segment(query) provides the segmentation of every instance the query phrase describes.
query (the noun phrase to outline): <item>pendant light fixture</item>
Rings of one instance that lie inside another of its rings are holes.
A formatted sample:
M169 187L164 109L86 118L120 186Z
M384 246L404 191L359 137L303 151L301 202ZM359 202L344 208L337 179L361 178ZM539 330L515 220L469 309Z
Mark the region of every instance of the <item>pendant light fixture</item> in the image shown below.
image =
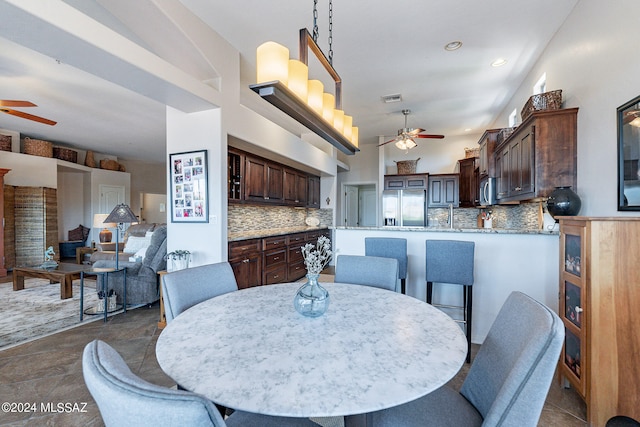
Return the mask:
M351 155L358 151L358 128L353 126L353 119L342 110L341 85L342 81L332 64L333 55L332 44L332 0L329 0L329 59L325 56L317 43L318 30L317 23L317 0L314 0L314 21L313 38L305 28L299 30L299 60L289 58L289 50L280 44L270 41L257 47L257 83L249 86L253 91L346 154ZM309 48L332 78L335 84L335 95L324 91L324 85L318 80L309 80L308 71L308 52Z

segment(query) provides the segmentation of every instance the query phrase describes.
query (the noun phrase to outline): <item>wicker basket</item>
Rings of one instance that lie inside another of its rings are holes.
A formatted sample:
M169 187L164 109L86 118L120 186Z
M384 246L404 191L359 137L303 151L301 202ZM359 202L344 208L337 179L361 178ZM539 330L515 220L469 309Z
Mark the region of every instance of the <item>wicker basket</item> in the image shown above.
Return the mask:
M8 135L0 135L0 151L12 151L12 137Z
M556 90L534 95L529 98L521 112L521 116L523 121L531 115L534 111L549 110L556 110L561 108L562 100L562 90Z
M397 167L397 172L399 175L416 173L417 162L421 159L419 158L415 160L400 161L396 161Z
M465 158L474 158L479 157L479 147L477 148L469 148L465 147Z
M26 137L24 141L24 153L27 154L51 158L53 155L53 146L51 142L37 139L33 139Z
M53 147L53 157L62 160L74 163L77 163L77 157L78 153L74 150L62 147Z
M118 171L120 170L120 166L118 162L114 160L110 159L103 159L101 160L100 161L100 168L103 169L107 170Z

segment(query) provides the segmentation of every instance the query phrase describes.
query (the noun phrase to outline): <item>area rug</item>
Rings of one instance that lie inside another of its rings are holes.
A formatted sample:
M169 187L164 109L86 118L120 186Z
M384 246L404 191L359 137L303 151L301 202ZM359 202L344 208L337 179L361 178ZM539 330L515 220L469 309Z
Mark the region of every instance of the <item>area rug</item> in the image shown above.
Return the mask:
M73 297L64 300L60 299L60 287L58 283L51 284L45 279L27 278L25 282L25 289L14 292L12 283L0 283L0 300L2 305L0 309L0 350L13 345L24 342L68 328L79 324L80 284L79 280L73 283ZM91 307L97 304L98 298L95 289L95 280L85 279L84 307ZM103 318L100 316L95 316L85 315L83 323Z

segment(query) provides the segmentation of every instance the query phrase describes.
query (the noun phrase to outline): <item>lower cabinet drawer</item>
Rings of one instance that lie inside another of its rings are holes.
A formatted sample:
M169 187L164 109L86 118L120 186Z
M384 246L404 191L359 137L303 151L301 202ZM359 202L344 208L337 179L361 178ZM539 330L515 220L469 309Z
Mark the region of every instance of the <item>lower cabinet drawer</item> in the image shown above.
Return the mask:
M304 261L303 261L293 264L289 264L288 271L288 281L292 282L293 281L297 280L305 276L306 274L306 270L305 266Z
M287 268L286 263L282 265L272 269L267 270L264 272L263 283L264 285L279 283L287 281Z
M285 247L280 249L276 249L264 252L264 258L263 265L266 271L267 270L274 266L286 263L286 259L287 251Z

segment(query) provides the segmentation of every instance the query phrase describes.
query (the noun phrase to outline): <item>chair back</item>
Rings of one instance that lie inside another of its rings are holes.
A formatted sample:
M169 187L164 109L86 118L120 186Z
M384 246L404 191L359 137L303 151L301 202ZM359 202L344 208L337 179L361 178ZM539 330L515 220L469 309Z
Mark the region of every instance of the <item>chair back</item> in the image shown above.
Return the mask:
M408 258L407 251L407 239L401 238L388 238L366 237L365 240L365 255L389 258L394 258L398 260L398 279L406 279Z
M483 426L536 426L539 418L557 365L564 338L564 327L559 317L547 307L521 292L512 292L503 305L477 355L464 382L460 392L480 413L484 419Z
M166 224L155 229L152 236L148 247L145 253L145 256L143 260L143 266L151 269L155 273L166 269L167 239L167 229Z
M162 288L166 319L167 323L187 309L199 303L219 295L238 290L237 283L232 268L228 262L221 262L180 270L165 274L161 283Z
M432 282L454 284L469 286L473 285L474 281L474 253L475 243L468 241L440 240L426 240L426 282Z
M170 389L149 383L133 374L121 356L111 347L103 341L95 340L86 345L83 354L82 364L83 374L86 385L97 404L106 427L127 425L142 426L174 425L223 427L226 425L213 403L202 396L190 392Z
M335 282L342 283L348 283L372 286L390 290L397 291L398 275L398 260L391 258L387 258L367 256L341 255L336 258L335 278Z

